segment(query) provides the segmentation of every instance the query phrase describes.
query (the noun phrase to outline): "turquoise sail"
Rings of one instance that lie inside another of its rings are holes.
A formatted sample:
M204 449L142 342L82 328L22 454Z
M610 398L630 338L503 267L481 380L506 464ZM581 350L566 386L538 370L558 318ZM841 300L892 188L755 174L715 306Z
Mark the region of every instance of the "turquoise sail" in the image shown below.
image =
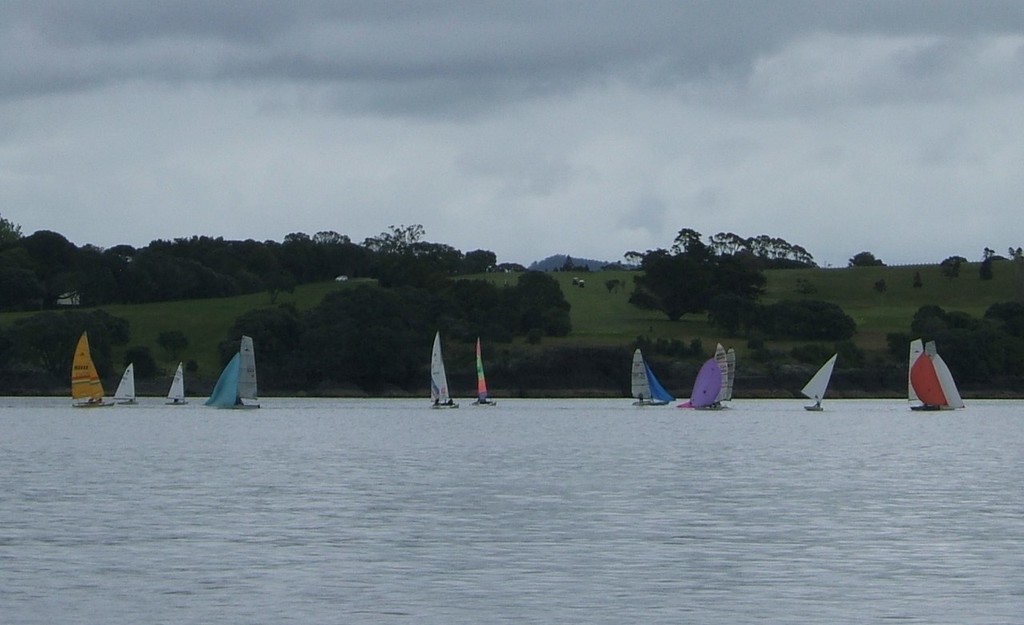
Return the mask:
M224 369L214 388L212 394L204 405L219 407L231 407L240 401L238 393L238 389L240 373L240 354L236 353Z

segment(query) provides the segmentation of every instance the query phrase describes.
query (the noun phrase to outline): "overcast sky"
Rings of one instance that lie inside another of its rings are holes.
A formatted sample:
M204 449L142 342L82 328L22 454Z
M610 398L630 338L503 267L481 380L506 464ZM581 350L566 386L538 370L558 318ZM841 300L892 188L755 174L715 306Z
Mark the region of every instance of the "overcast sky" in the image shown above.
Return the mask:
M360 242L395 225L423 224L428 241L495 252L500 262L528 263L556 253L613 261L629 252L669 247L679 229L775 236L805 247L821 265L844 265L856 252L870 251L888 264L939 261L955 253L977 261L986 246L1000 253L1024 243L1024 2L773 1L428 1L4 0L0 5L0 215L20 225L24 234L53 229L77 244L145 246L153 240L202 235L282 241L288 233L334 231Z

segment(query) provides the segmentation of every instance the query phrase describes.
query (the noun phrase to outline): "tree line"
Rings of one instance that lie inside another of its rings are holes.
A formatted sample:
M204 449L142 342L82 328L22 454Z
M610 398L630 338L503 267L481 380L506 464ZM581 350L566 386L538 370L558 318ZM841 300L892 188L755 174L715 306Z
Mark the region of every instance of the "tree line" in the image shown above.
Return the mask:
M91 245L77 246L58 233L44 230L25 236L7 222L7 236L0 236L0 310L10 311L50 309L63 300L82 306L95 306L223 297L268 291L272 294L289 291L297 285L333 279L339 276L378 278L383 286L412 285L426 287L452 276L482 273L499 269L495 253L483 249L465 253L443 244L425 242L423 226L397 226L358 245L348 237L332 231L288 234L282 242L226 239L203 236L154 241L139 249L125 244L103 249Z
M384 288L367 284L330 293L315 307L305 312L285 304L252 310L238 317L220 347L224 362L237 347L241 334L254 337L262 379L273 380L273 388L281 392L353 385L373 394L391 387L411 389L420 387L427 379L423 374L430 337L439 329L447 339L469 344L479 336L492 345L510 342L516 336L535 343L545 336L566 336L571 330L570 309L556 280L545 273L526 272L512 286L499 286L483 280L451 280L434 289L411 286ZM83 330L89 332L92 354L102 376L111 376L125 365L113 362L113 347L127 345L131 337L128 322L99 309L43 312L15 320L9 328L0 328L0 369L15 364L44 371L56 379L67 379L74 345ZM145 361L145 355L137 352L130 357ZM145 376L145 368L137 368L136 375ZM167 348L175 344L168 335Z
M42 311L0 328L0 372L31 368L65 380L75 339L88 329L98 366L105 376L118 372L123 363L113 363L111 353L130 342L128 323L94 307L115 303L139 303L286 291L299 284L333 279L338 276L375 278L379 286L362 286L335 291L307 312L285 305L252 310L237 319L221 346L225 361L243 333L255 337L261 370L279 392L354 386L371 393L422 386L429 339L437 329L460 350L480 336L490 345L502 345L519 336L534 344L546 336L566 336L571 330L568 305L556 281L542 272L523 272L512 286L503 286L462 276L523 267L498 263L495 254L482 249L464 253L448 245L425 241L423 226L395 226L358 244L333 231L289 234L282 242L233 241L203 236L153 242L144 248L76 246L59 234L44 230L24 237L16 226L0 218L0 306L5 310ZM787 358L812 363L828 350L841 350L848 365L866 364L850 340L857 328L853 320L834 304L805 298L761 304L766 267L815 267L813 258L802 248L773 237L744 238L722 232L705 240L699 232L683 228L669 248L626 253L629 265L637 268L629 301L638 307L660 311L673 321L687 314L704 315L727 335L745 339L754 357L765 364ZM1024 311L1010 304L996 305L981 320L923 308L911 329L915 337L936 339L959 379L976 383L997 376L1019 375L1024 358ZM517 388L573 388L586 382L616 385L626 345L611 349L574 347L496 352L488 370ZM653 353L696 366L705 355L702 344L648 344ZM909 335L891 335L892 359L885 367L903 361ZM765 340L803 340L786 355L765 346ZM58 299L71 294L87 309L53 310ZM147 354L130 347L131 358L145 364ZM181 337L168 336L165 348L171 350ZM687 384L690 371L685 366L680 374Z

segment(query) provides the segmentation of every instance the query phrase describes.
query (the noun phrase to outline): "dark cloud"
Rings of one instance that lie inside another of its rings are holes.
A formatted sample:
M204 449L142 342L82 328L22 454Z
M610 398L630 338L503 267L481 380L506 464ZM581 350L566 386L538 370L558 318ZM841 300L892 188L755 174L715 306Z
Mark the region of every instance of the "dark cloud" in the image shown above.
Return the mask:
M652 84L705 80L748 71L754 62L799 36L817 32L901 34L913 33L966 38L981 32L1019 32L1024 26L1024 4L1013 2L810 2L749 0L740 2L617 1L417 2L207 1L141 2L137 0L59 1L40 0L0 4L0 31L7 42L0 65L0 81L7 96L84 89L133 80L266 81L334 86L339 89L338 103L413 112L418 105L429 111L466 99L470 107L575 89L610 76ZM950 50L938 47L912 61L922 71Z

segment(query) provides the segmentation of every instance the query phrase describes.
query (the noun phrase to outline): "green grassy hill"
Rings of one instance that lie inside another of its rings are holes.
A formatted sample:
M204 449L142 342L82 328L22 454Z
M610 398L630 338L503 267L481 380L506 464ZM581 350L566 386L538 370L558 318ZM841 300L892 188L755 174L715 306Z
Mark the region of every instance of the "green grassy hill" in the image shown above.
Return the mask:
M857 322L858 332L853 341L867 351L886 349L886 333L909 331L912 317L922 305L937 305L949 311L961 311L979 318L992 303L1017 299L1021 295L1018 278L1009 262L995 263L993 280L983 281L979 278L978 264L965 264L957 278L944 278L938 265L828 269L776 270L766 271L767 283L763 304L786 299L815 299L835 303ZM698 337L707 345L719 342L737 344L737 339L724 336L703 317L687 315L677 322L671 322L661 313L637 309L628 303L634 273L626 271L590 273L553 273L572 307L573 334L566 341L606 344L626 343L641 335L653 338L677 339L686 342ZM799 288L804 283L813 287L814 293L801 293ZM913 287L915 273L921 273L921 288ZM585 279L585 287L573 286L573 278ZM880 293L874 285L882 279L887 288ZM617 281L618 286L608 287L609 281ZM487 277L500 283L504 278Z
M1013 266L1008 261L994 264L993 279L984 281L979 279L979 263L964 264L957 278L946 278L938 265L775 271L768 273L769 283L765 303L787 298L802 297L797 292L798 280L805 280L815 287L816 292L805 297L836 303L857 322L858 333L854 340L864 350L884 349L886 334L892 332L909 332L913 315L923 305L937 305L948 311L960 311L980 318L993 303L1015 300L1021 297L1020 283ZM875 284L884 279L886 286L885 292L876 291ZM915 272L921 275L921 287L913 287Z

